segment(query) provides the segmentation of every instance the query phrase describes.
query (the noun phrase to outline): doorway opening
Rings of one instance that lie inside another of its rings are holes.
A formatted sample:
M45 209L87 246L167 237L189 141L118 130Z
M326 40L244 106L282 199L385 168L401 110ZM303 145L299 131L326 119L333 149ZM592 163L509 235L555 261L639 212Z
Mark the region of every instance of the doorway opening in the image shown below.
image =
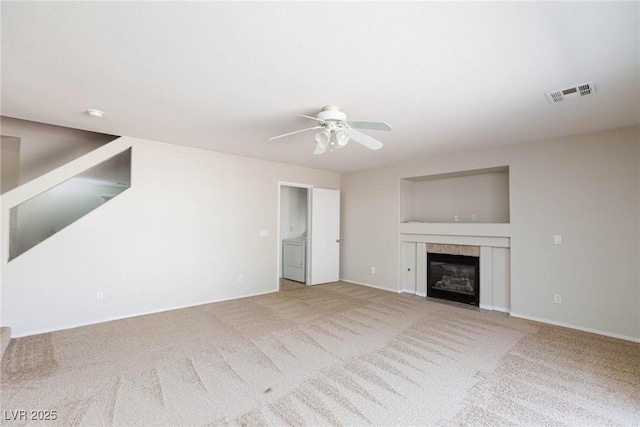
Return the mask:
M278 251L279 267L279 291L299 288L309 283L309 250L308 237L310 229L310 186L300 184L280 183L279 188L279 233L278 237L279 247Z

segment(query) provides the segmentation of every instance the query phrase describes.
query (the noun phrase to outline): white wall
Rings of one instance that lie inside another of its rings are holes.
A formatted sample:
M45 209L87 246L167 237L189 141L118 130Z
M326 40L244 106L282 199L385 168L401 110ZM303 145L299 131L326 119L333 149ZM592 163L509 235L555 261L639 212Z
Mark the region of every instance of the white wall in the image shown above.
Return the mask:
M343 174L341 188L343 199L341 273L343 279L398 291L398 207L401 178L496 167L507 165L510 169L511 290L510 294L512 314L563 324L613 335L640 339L640 271L638 265L640 254L640 183L638 163L640 156L640 128L636 127L487 150L432 156L424 160L396 166ZM553 234L562 234L563 245L553 245ZM553 294L563 294L563 304L553 304ZM370 273L370 266L376 266L376 275Z
M2 325L11 326L15 336L24 335L203 303L277 291L278 265L277 207L278 181L303 183L326 188L340 189L340 175L336 173L229 155L173 145L127 138L120 138L133 144L132 188L9 263L2 261ZM104 291L104 301L96 301L96 291ZM261 229L269 230L269 237L258 237ZM238 274L244 274L244 282L238 282ZM53 172L39 179L46 181ZM1 259L6 260L5 248Z
M115 136L85 131L6 117L0 117L0 126L2 130L2 135L20 138L19 183L21 185L95 149L116 138Z

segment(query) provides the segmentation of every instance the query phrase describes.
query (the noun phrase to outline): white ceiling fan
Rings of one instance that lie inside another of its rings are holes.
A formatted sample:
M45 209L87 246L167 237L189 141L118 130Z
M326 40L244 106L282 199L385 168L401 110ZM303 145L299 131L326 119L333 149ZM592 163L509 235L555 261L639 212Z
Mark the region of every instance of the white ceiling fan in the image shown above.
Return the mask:
M391 131L391 126L384 122L360 121L347 121L345 113L341 111L337 105L326 105L320 113L315 117L300 115L303 117L318 121L318 125L313 127L300 130L269 138L271 140L310 130L323 129L315 135L316 145L313 154L319 155L325 153L328 149L331 151L346 146L349 140L353 140L370 149L375 150L382 148L383 143L359 131L358 129L378 130Z

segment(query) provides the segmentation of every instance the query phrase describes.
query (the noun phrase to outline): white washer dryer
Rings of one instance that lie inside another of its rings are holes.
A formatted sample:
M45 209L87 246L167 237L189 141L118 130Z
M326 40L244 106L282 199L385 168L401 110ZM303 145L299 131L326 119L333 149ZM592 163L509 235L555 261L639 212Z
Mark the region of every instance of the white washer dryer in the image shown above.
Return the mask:
M306 239L302 238L291 238L283 240L283 278L304 283L306 282Z

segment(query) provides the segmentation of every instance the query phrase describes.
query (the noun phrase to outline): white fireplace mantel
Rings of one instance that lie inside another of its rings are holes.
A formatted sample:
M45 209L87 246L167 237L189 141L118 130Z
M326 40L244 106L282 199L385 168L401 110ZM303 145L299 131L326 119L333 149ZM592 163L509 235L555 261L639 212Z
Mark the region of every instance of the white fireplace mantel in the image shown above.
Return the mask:
M440 244L480 246L480 307L485 309L510 312L510 229L509 224L447 223L402 223L399 228L400 248L400 282L402 291L426 297L426 281L427 277L426 248L428 243Z
M408 222L399 224L399 234L429 235L458 236L474 236L479 237L483 236L490 237L502 237L506 238L510 237L510 224L506 223L432 223Z

